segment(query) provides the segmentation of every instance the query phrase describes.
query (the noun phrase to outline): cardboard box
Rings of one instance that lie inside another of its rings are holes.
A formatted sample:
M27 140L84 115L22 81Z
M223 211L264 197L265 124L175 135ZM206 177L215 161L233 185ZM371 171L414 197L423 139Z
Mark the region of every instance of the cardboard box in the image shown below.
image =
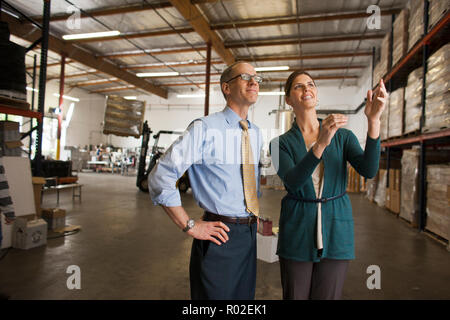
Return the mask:
M20 249L29 249L47 244L47 223L43 219L29 220L23 217L18 217L15 221L12 236L13 247Z
M65 228L66 211L62 209L57 208L53 208L51 209L42 209L42 218L47 222L49 231L50 230L56 230Z
M257 259L270 263L271 263L275 262L279 260L277 255L276 254L277 247L278 237L274 235L270 236L264 236L258 233L257 234Z
M401 206L400 199L400 191L398 190L390 190L390 210L395 213L398 214L400 213L400 204Z

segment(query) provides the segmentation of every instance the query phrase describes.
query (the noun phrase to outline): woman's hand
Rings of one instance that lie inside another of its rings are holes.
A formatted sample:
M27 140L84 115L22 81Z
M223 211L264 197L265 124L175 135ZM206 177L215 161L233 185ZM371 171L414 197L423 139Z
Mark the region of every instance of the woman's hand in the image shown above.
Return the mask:
M331 114L325 118L322 122L322 124L317 142L313 147L313 153L317 158L321 158L322 154L326 147L330 144L332 139L339 128L344 127L347 123L348 117L342 114Z
M368 90L367 95L367 99L366 106L364 112L368 119L369 123L372 122L372 123L379 122L381 115L385 108L389 95L386 90L383 80L381 79L378 87L373 93L372 90Z

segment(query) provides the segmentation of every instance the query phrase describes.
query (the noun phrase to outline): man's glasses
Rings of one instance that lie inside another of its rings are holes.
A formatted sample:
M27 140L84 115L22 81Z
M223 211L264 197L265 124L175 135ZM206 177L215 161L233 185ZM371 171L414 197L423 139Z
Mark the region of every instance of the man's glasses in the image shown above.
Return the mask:
M242 80L249 81L253 78L258 84L262 82L263 80L264 79L260 76L256 75L252 75L246 73L240 74L232 78L225 82L228 83L233 80L239 77L241 77Z

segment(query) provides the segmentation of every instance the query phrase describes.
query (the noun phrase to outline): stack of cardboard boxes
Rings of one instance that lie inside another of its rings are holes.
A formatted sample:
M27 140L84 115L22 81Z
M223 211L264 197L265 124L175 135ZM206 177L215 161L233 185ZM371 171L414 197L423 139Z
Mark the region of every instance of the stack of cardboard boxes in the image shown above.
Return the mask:
M408 75L407 85L405 89L405 93L404 128L404 133L408 133L416 131L420 129L420 120L422 112L422 90L423 68L421 67L415 70Z
M450 44L447 44L434 53L428 60L428 69L426 79L426 93L425 124L424 129L427 131L434 131L450 127L450 66L448 62L450 58Z
M450 239L450 164L442 164L440 165L431 165L427 166L427 201L426 210L427 214L426 229L449 241Z
M429 2L429 25L428 30L431 30L441 19L450 9L450 0L428 0Z
M375 66L373 74L373 82L374 86L378 84L378 83L382 77L388 73L388 71L391 67L391 54L390 56L391 48L391 33L388 33L384 38L381 45L380 60L376 66Z
M22 146L21 138L19 130L19 123L10 121L0 121L0 156L9 156L20 157L22 154L21 146Z
M409 36L408 43L408 51L421 39L424 33L424 0L411 0L409 3L409 23L408 32Z
M404 92L405 92L404 88L399 88L391 93L389 99L389 115L388 134L388 138L401 136L403 132L403 122L404 100Z
M407 51L408 37L408 20L409 12L407 8L404 8L396 18L393 25L393 45L392 60L393 58L392 64L394 65L405 55Z
M400 212L401 201L400 200L401 194L400 196L401 180L401 169L389 169L389 186L386 190L386 205L385 203L386 208L394 213L399 214Z

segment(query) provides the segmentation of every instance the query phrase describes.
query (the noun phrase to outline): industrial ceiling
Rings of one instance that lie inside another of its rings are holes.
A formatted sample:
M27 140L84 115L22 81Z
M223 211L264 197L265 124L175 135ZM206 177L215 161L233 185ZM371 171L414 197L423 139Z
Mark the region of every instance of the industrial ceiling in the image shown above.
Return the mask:
M333 1L299 0L276 1L270 0L172 0L168 1L100 0L51 0L51 13L47 80L58 79L60 75L61 54L66 56L65 75L65 84L71 87L78 87L93 93L126 95L135 94L153 94L166 98L169 92L204 89L208 42L211 46L211 86L218 85L220 73L226 66L237 60L247 60L257 67L289 66L289 70L258 72L264 77L263 90L279 88L293 69L302 68L310 72L318 81L337 86L356 85L364 70L372 65L372 48L379 48L384 35L391 30L393 15L398 14L405 5L405 0L337 0ZM15 13L19 19L8 13L14 13L14 8L25 14L38 24L42 23L43 0L9 0L2 4L2 19L9 23L13 41L26 47L40 37L41 30ZM63 35L109 31L120 31L119 35L94 39L64 40ZM381 10L379 29L368 29L367 19L372 13L367 13L367 8L375 3ZM27 53L26 62L28 71L32 71L33 55L41 53L38 47ZM138 77L137 73L154 73L171 72L177 75L158 75L150 77Z

